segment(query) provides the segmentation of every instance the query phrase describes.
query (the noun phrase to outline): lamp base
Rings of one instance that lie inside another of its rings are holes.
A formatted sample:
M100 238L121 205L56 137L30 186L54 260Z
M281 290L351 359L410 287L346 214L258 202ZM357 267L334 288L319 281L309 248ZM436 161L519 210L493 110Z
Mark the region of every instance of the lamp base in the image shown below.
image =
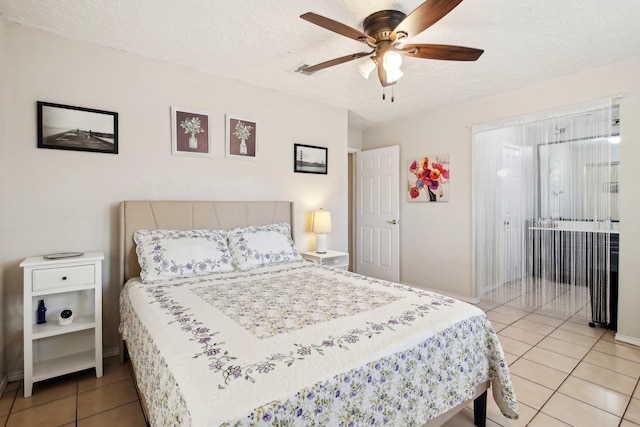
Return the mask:
M327 253L327 234L317 234L316 237L316 253L322 254Z

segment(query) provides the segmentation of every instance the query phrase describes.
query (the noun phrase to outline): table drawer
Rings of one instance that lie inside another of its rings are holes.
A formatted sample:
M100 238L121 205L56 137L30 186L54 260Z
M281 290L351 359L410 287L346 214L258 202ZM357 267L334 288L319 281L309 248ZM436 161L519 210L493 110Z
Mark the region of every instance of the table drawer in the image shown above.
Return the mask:
M344 256L337 256L329 258L326 258L322 260L322 264L328 266L332 267L335 266L343 266L348 264L348 256L346 255Z
M61 288L82 285L93 285L95 282L95 265L85 265L61 268L39 269L33 271L33 291L39 291L48 290L54 288Z

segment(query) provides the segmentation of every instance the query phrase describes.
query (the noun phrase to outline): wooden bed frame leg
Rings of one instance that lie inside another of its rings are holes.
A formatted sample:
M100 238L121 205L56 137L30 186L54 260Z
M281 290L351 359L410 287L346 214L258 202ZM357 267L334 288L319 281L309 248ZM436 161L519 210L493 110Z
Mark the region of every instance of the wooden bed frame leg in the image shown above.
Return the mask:
M487 398L487 393L486 389L483 393L474 400L474 424L478 427L486 427Z
M124 341L121 339L120 338L119 349L119 354L120 364L124 364L126 361L126 350Z

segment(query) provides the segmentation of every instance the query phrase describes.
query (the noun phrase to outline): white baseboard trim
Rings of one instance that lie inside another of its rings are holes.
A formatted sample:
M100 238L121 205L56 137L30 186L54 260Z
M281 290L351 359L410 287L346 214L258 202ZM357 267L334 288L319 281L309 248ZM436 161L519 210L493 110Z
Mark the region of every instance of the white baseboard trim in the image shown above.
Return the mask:
M23 370L18 370L20 371L15 371L11 372L5 377L5 381L10 382L22 380L24 376ZM119 356L119 347L114 347L109 349L103 350L103 359L115 356ZM0 386L2 386L2 383L0 383ZM6 386L6 382L4 385Z
M119 356L119 347L115 347L109 349L103 350L103 358L106 358L115 356Z
M8 383L8 377L9 376L5 375L0 382L0 396L4 394L5 389Z
M474 298L455 294L438 289L434 289L426 287L419 286L411 283L401 282L403 284L412 287L429 291L437 293L451 297L472 304L476 305L480 302L480 298Z
M7 378L8 382L12 382L22 380L24 376L23 370L19 370L21 371L16 371L10 372L8 373Z
M616 333L615 336L615 340L634 345L640 347L640 339L623 335Z

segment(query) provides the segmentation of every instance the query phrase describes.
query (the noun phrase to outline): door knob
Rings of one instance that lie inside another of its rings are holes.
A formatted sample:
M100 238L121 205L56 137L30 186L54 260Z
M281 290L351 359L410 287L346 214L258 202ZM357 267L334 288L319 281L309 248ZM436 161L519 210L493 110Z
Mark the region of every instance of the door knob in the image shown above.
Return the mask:
M395 219L391 220L386 222L391 224L395 225L398 224L398 221Z

